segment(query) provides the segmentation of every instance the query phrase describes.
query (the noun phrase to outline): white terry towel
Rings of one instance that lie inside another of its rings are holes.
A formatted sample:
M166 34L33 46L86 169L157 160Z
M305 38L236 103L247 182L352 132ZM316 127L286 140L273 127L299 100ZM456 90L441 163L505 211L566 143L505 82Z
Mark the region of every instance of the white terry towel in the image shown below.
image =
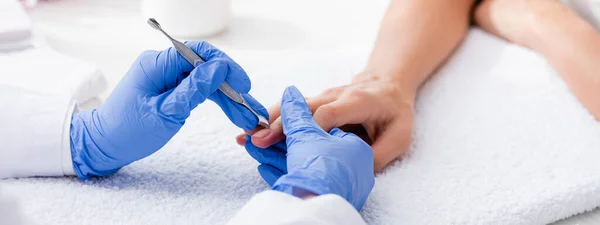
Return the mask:
M107 81L101 72L94 66L84 61L67 56L55 51L47 47L31 48L24 50L0 54L0 85L6 85L50 95L68 95L79 103L83 103L97 96L107 89Z
M570 92L564 83L541 56L526 49L506 43L479 30L474 30L456 54L421 91L417 105L415 139L410 153L405 159L379 178L365 213L370 220L382 224L545 224L597 207L600 203L600 124L583 107Z
M395 164L376 179L376 185L362 213L368 224L544 224L599 206L600 200L600 126L573 96L563 82L540 56L528 50L507 43L474 29L457 53L424 87L418 98L413 147L403 161ZM229 123L216 104L207 103L198 107L181 130L167 146L153 156L130 165L113 176L82 181L72 178L33 178L1 181L5 191L19 198L26 214L45 224L223 224L254 194L268 188L256 172L257 164L232 139L240 131ZM309 97L328 87L349 81L365 62L365 54L317 52L316 51L258 55L233 55L252 77L253 83L252 94L266 104L275 103L286 86L294 84Z

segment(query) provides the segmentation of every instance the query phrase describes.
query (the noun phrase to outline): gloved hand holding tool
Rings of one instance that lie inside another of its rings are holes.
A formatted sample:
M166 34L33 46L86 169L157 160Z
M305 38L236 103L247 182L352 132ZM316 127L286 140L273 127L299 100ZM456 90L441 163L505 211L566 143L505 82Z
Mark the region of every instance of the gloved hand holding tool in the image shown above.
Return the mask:
M218 90L222 83L227 82L232 89L241 94L249 106L265 118L269 116L263 106L248 94L251 87L250 79L242 68L222 51L205 42L189 42L185 44L207 61L194 66L173 48L162 51L147 51L141 54L107 100L100 108L87 112L76 114L72 117L70 135L73 164L78 177L83 179L93 176L102 176L112 174L122 167L152 154L161 148L179 131L194 108L208 99L218 104L233 123L242 129L253 129L259 122L257 116L247 108L233 101Z

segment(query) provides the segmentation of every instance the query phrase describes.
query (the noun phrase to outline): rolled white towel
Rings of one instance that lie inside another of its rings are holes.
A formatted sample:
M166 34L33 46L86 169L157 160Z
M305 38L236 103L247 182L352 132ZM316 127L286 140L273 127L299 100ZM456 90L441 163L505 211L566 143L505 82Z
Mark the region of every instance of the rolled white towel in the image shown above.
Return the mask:
M2 54L0 54L0 84L51 95L68 95L74 100L80 103L84 103L96 97L107 89L107 81L101 72L94 66L84 61L64 55L50 48L34 48Z
M15 50L24 49L32 46L32 25L30 20L26 14L20 3L15 0L0 0L0 52L14 51Z

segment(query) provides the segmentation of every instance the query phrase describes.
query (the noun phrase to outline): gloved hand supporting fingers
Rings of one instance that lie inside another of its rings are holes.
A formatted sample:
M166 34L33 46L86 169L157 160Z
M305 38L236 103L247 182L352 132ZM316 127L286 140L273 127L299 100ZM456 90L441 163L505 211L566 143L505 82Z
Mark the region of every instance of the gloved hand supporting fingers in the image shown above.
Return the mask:
M224 81L227 74L228 67L226 62L219 60L214 60L203 64L194 69L178 86L171 90L160 95L157 99L158 110L161 115L179 122L182 122L189 117L190 112L199 104L203 102L213 93L217 91L219 84Z
M286 89L283 95L281 106L281 111L282 125L284 133L287 137L286 139L288 146L292 145L295 141L301 141L307 139L316 140L314 139L329 135L324 131L323 131L313 118L310 109L300 91L296 87L292 86Z
M265 148L285 139L283 131L282 123L280 115L280 103L269 108L269 114L272 121L269 129L255 130L245 132L253 136L253 144L259 147ZM334 101L337 96L333 91L329 91L332 93L327 92L327 94L320 96L312 98L305 98L306 101L311 111L311 112L315 112L322 105ZM317 121L322 128L324 126ZM277 110L272 110L275 106ZM330 129L325 129L326 131Z

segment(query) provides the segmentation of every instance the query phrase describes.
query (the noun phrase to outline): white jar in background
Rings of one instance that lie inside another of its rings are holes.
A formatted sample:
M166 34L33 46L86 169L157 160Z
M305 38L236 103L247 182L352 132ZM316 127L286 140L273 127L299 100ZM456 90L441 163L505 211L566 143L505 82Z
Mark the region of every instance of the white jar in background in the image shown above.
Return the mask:
M196 37L208 37L219 33L225 30L229 25L232 15L230 4L231 0L142 0L141 5L142 14L146 17L151 17L156 19L164 30L173 36L193 38Z

